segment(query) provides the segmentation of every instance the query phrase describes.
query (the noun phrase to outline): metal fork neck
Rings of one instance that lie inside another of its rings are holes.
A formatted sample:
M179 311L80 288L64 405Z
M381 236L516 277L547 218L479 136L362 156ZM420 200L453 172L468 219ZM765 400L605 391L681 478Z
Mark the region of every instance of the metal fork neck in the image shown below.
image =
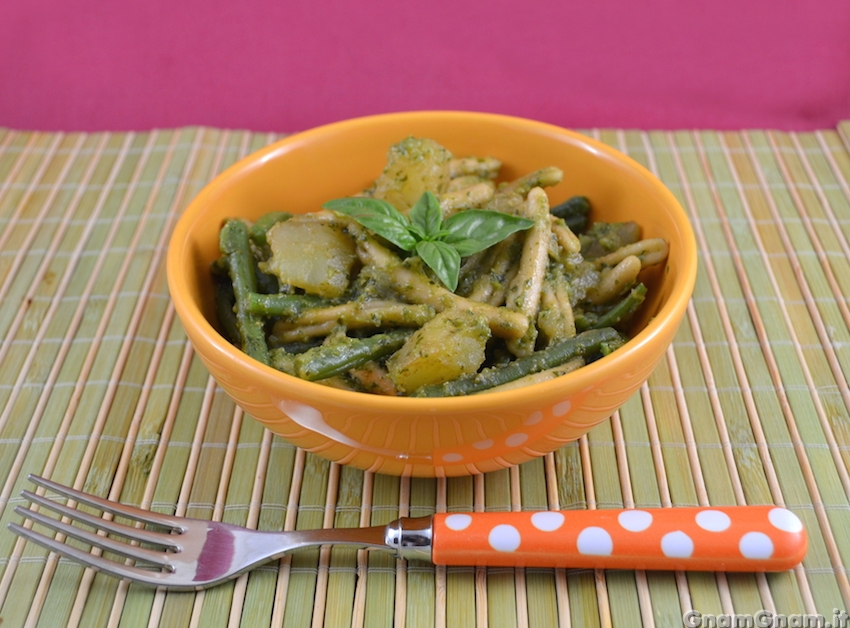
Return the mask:
M432 516L415 518L402 518L389 523L385 528L385 545L394 550L399 558L431 561L432 539Z

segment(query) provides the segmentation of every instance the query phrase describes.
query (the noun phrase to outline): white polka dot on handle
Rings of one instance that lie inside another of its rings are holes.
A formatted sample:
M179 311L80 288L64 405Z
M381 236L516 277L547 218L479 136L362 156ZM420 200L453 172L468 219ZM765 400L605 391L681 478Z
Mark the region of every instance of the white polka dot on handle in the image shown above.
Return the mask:
M490 545L494 550L504 552L514 552L519 548L521 541L521 536L519 531L513 526L505 524L501 524L494 527L491 531L488 537L488 541Z
M739 549L744 557L750 559L767 559L772 556L774 549L772 541L766 534L759 532L750 532L743 535L739 543Z
M454 531L461 531L471 526L472 520L471 514L454 514L448 515L445 519L445 526Z
M460 453L447 453L442 456L444 462L452 463L462 461L463 457Z
M612 554L613 550L613 540L610 534L602 528L594 526L586 528L579 533L577 540L577 546L578 552L584 555L607 556Z
M641 510L625 510L618 515L618 522L623 528L631 532L641 532L649 528L653 521L653 517L651 513Z
M786 508L777 507L769 511L768 518L771 524L778 529L790 533L798 533L803 530L803 525L800 519L792 512Z
M558 529L565 523L565 516L559 512L536 512L531 517L531 522L534 527L545 532L550 532Z
M661 549L665 556L673 558L688 558L693 554L694 548L694 542L687 534L681 531L675 531L664 535L661 540Z
M731 519L726 513L716 510L704 510L697 513L695 518L697 524L704 530L712 532L721 532L729 528L731 524Z

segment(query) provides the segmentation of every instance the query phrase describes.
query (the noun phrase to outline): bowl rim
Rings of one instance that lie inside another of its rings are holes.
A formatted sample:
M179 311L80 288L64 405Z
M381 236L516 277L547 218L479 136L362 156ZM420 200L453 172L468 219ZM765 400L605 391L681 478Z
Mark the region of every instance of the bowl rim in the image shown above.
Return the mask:
M288 135L240 159L213 178L189 203L175 225L168 246L166 266L168 288L176 311L192 343L203 344L206 351L196 350L199 356L212 351L230 367L236 367L248 378L280 389L299 390L299 395L314 393L326 403L400 413L485 411L507 405L539 405L540 399L550 397L569 383L571 389L579 391L593 387L604 375L604 370L613 359L621 362L641 360L654 339L669 332L665 328L680 321L691 298L697 275L697 248L695 236L686 211L673 194L655 174L627 155L593 138L569 129L545 122L502 114L454 110L421 110L369 115L330 123ZM190 228L204 210L208 200L235 175L260 167L280 151L286 151L312 139L354 127L371 125L386 120L416 119L423 117L489 120L566 136L634 170L649 183L662 202L672 209L672 216L679 229L682 264L668 300L650 321L615 352L566 375L546 381L508 390L464 396L417 398L413 397L392 397L338 389L289 375L251 358L224 338L208 320L197 303L189 299L183 272L183 244L190 240ZM190 330L185 321L195 326Z

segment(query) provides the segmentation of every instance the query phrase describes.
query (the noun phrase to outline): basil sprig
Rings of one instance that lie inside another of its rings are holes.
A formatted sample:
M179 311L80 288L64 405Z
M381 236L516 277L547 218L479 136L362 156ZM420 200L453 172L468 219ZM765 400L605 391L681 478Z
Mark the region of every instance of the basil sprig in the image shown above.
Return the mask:
M471 209L460 211L444 220L437 197L431 191L426 191L410 210L408 218L388 202L380 199L361 197L342 198L329 201L323 204L324 208L346 215L405 251L415 252L447 288L453 291L457 289L461 258L482 251L503 240L513 233L528 229L534 224L532 220L495 211Z

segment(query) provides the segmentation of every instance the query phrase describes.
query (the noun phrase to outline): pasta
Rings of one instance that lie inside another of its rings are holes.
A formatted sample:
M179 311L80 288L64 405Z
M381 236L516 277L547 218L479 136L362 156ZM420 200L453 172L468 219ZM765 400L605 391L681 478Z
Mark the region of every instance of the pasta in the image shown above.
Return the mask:
M347 205L328 203L325 209L297 216L278 212L251 222L238 218L227 220L221 231L221 258L212 264L220 328L229 340L254 358L291 375L358 392L410 396L461 395L508 389L561 376L619 348L627 339L621 330L647 296L640 272L667 259L668 246L662 238L642 239L636 223L590 223L591 204L586 197L574 197L552 208L546 189L560 182L564 174L556 167L543 168L507 182L497 182L502 162L493 157L455 156L432 139L408 138L389 148L387 166L369 189L354 192Z

